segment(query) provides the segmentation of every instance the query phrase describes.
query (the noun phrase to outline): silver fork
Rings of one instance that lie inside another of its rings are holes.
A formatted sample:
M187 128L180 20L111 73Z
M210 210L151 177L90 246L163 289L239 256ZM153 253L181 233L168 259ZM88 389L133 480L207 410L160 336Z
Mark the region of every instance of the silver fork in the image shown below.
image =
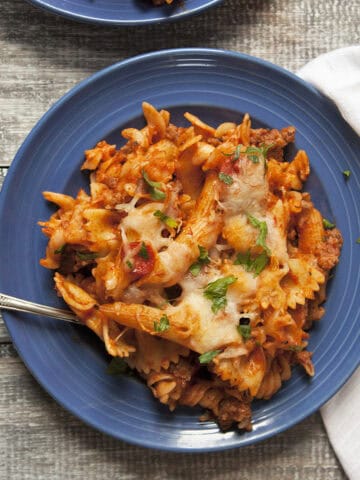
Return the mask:
M68 310L61 309L47 306L28 301L7 295L7 294L0 293L0 309L19 311L23 312L32 313L40 315L54 318L68 322L79 324L82 324L75 314Z

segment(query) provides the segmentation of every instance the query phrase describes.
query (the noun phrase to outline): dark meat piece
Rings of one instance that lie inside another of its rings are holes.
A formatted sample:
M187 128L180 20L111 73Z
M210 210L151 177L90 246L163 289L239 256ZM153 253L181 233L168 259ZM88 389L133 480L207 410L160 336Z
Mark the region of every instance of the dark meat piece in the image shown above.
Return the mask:
M210 371L208 380L204 377L203 371L198 362L198 356L194 354L190 354L188 358L181 358L177 364L171 364L168 369L164 369L159 372L141 373L147 382L156 398L159 398L162 403L168 404L172 411L177 405L183 405L193 407L198 405L207 410L208 414L201 418L206 419L212 418L217 422L222 430L228 430L234 425L241 429L251 430L251 396L244 392L240 392L236 389L232 388L228 383L212 377ZM172 388L165 392L160 386L163 381Z
M340 231L335 228L325 232L324 241L320 243L316 249L315 254L317 258L320 268L327 271L334 267L338 263L341 249L343 241Z
M296 129L292 126L288 126L279 131L280 130L274 129L271 130L262 128L258 129L252 129L250 135L250 144L257 146L265 145L267 146L271 145L271 148L269 149L268 156L275 159L279 161L283 161L283 151L284 147L295 140L295 135Z
M223 400L219 405L219 410L217 418L217 421L222 431L228 430L234 425L232 424L237 424L237 427L241 429L251 430L251 410L250 403L244 403L233 397L228 397Z

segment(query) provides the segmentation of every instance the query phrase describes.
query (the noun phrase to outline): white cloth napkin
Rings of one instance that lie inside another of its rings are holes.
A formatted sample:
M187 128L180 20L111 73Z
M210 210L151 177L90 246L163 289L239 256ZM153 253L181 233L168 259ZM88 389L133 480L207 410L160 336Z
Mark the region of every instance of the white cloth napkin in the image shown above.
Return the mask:
M360 46L352 46L333 51L320 56L303 67L298 73L300 77L312 84L327 96L332 99L345 119L360 136ZM321 414L332 446L350 480L360 480L360 367L357 370L343 388L329 401L321 409Z
M305 80L311 83L317 88L334 101L345 119L360 136L360 45L343 48L324 54L313 60L300 69L298 75Z

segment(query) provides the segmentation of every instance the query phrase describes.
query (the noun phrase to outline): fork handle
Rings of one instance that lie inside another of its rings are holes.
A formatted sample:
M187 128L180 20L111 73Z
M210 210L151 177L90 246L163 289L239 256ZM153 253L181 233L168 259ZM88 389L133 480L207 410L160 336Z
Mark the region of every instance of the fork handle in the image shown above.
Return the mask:
M7 295L7 294L0 293L0 309L12 310L36 314L50 317L69 322L78 324L82 324L76 316L76 315L71 312L72 311L47 306L28 301Z

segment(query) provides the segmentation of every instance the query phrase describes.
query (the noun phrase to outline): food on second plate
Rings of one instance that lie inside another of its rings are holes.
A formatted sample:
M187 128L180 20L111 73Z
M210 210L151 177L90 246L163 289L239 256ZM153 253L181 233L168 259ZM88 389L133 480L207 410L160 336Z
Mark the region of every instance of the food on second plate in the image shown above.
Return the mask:
M173 3L173 0L152 0L153 4L156 5L169 4Z
M44 198L57 205L58 209L49 220L40 223L49 239L45 258L40 261L43 266L56 271L54 277L57 291L79 318L103 340L107 351L121 367L125 366L137 371L158 399L172 410L178 405L205 407L207 413L203 418L214 418L224 431L235 425L242 429L251 429L251 403L253 399L269 399L291 375L292 365L301 365L310 376L315 375L310 353L307 349L310 326L324 315L325 288L330 270L338 263L342 241L339 229L329 227L302 187L310 172L309 161L305 151L299 150L291 161L284 160L284 148L295 139L295 127L289 126L282 129L253 129L247 113L240 124L228 122L212 127L190 113L184 113L190 126L182 127L172 125L169 111L157 111L151 104L143 103L146 125L143 129L127 128L121 132L127 143L120 148L102 141L86 153L82 169L90 172L90 194L81 189L75 198L62 193L44 192Z

